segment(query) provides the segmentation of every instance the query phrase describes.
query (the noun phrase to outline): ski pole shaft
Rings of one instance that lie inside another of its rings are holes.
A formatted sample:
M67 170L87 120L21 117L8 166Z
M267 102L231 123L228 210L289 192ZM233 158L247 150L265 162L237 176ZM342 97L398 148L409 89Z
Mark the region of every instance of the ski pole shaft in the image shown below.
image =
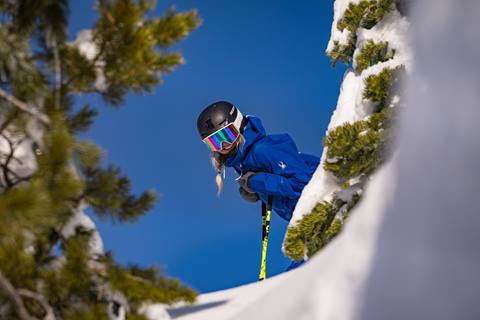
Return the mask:
M266 279L266 262L268 243L269 233L270 221L272 206L272 196L268 196L268 204L262 203L262 254L260 272L259 276L259 280L261 281Z

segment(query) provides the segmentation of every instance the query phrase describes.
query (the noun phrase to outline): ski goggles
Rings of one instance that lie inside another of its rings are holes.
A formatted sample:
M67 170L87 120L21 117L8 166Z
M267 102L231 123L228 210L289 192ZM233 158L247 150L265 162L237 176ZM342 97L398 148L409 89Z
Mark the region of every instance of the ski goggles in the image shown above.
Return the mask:
M231 144L236 141L240 134L232 122L231 124L213 133L204 139L203 140L212 151L217 152L222 149L222 143L225 142Z

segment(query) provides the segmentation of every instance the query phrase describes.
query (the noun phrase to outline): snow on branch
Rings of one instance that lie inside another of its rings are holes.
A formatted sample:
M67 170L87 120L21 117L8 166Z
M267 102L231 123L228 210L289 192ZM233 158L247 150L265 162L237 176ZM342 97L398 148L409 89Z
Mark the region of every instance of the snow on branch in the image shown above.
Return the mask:
M94 85L95 89L100 92L104 92L107 88L107 86L104 68L106 63L100 59L102 52L97 44L95 43L91 29L85 29L78 32L77 37L70 45L76 47L80 53L88 60L94 64L95 70L95 76L96 76Z
M84 212L86 206L82 203L75 211L74 215L70 219L64 227L62 228L61 233L64 238L67 239L73 236L80 230L90 232L92 232L91 238L89 242L89 255L93 258L97 256L102 256L104 252L103 242L93 220Z

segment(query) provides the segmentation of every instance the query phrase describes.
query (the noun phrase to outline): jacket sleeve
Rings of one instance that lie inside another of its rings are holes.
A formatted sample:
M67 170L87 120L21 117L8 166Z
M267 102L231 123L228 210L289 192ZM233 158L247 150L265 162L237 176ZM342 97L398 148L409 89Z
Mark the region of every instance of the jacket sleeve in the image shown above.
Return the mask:
M309 168L303 160L298 151L293 141L287 134L285 144L273 146L263 146L255 150L255 160L262 171L249 178L248 185L254 192L270 195L275 195L290 198L300 198L301 190L304 184L300 182L300 175L305 175L309 172Z
M257 173L249 179L248 184L251 190L255 192L269 195L280 196L291 198L298 198L300 195L300 193L295 191L292 187L291 182L283 176L274 174L266 173Z

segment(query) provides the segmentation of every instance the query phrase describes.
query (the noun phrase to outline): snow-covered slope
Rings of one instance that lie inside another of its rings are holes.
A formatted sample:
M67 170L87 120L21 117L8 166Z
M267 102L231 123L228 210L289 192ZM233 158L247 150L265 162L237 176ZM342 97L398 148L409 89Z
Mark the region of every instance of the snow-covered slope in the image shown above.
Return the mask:
M299 269L263 282L201 296L195 306L170 309L170 316L175 319L241 320L290 319L363 319L367 320L384 319L478 319L480 315L480 277L477 272L480 268L480 214L478 198L480 151L479 101L480 65L480 45L475 41L479 27L480 1L425 0L419 3L413 25L417 66L412 72L408 85L408 108L402 115L398 151L393 160L376 173L366 190L364 199L355 210L343 233L328 246Z
M200 295L196 304L192 306L188 305L167 309L172 318L184 320L209 319L229 319L234 317L242 310L257 302L262 300L265 295L276 288L287 279L292 276L295 272L285 273L267 280L261 283L258 282L226 290Z
M354 53L353 65L354 69L356 62L355 57L359 55L365 43L370 40L389 43L389 46L395 49L395 55L393 59L370 66L359 74L350 68L345 73L336 107L328 126L327 132L345 123L353 123L360 120L364 120L372 114L374 105L370 100L364 99L363 94L366 86L365 80L369 75L377 74L386 68L394 68L404 65L408 71L412 63L412 57L408 37L409 23L406 17L402 17L397 10L391 10L382 20L379 24L370 29L359 28L357 32L357 47ZM334 192L342 190L341 184L332 173L327 171L320 165L313 176L310 182L304 189L289 225L294 225L306 214L310 213L317 203L324 201L330 201ZM327 48L327 52L332 49L334 41L338 41L342 44L346 43L349 31L345 29L342 33L337 28L337 22L343 15L349 3L356 3L360 1L344 0L336 0L334 7L334 20L332 24L332 34ZM321 165L326 161L326 148L321 155ZM399 102L399 96L393 102L393 106Z

